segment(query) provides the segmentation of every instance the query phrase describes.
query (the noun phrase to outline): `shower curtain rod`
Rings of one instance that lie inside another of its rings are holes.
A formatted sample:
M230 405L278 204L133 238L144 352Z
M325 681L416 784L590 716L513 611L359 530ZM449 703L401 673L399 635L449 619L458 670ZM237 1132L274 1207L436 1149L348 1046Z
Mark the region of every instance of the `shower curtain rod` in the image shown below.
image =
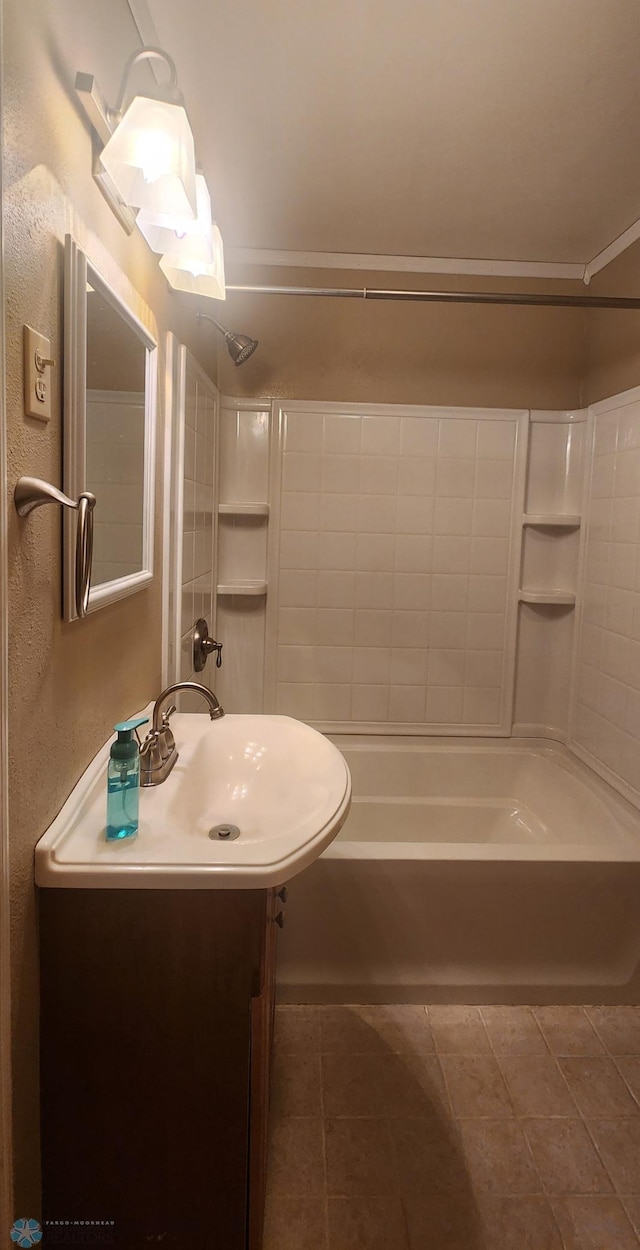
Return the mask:
M599 296L503 293L444 291L398 290L359 288L332 288L258 285L227 285L227 291L237 293L283 295L393 301L409 301L434 303L504 305L614 309L640 309L640 298Z

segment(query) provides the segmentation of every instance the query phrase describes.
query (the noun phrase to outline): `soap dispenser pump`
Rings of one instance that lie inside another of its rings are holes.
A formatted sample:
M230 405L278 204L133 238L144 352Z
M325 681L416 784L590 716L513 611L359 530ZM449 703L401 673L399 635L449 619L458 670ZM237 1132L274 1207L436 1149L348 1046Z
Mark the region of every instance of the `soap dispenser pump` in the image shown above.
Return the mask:
M143 717L115 724L114 728L118 735L117 740L112 743L108 767L107 786L107 814L106 837L107 841L120 841L136 836L138 829L140 766L139 745L133 734L142 725L148 723L148 718Z

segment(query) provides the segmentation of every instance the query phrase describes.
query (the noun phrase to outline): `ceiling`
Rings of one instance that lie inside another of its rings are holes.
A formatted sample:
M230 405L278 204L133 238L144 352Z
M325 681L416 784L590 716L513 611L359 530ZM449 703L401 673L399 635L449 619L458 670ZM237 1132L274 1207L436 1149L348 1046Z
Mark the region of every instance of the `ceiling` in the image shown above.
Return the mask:
M549 262L588 262L640 217L640 0L205 0L146 0L161 45L173 55L226 247Z

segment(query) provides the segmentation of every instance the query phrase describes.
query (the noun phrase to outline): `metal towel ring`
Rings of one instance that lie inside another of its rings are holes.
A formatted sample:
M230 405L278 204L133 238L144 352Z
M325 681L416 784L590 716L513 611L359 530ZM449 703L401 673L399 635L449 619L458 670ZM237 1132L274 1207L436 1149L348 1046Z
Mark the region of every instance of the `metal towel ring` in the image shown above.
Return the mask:
M46 504L56 503L78 511L75 562L75 599L78 618L84 618L87 614L89 597L93 550L93 513L96 503L96 497L90 492L86 491L81 493L77 501L71 499L51 484L40 479L24 476L19 479L14 492L14 503L19 516L25 516L35 509Z

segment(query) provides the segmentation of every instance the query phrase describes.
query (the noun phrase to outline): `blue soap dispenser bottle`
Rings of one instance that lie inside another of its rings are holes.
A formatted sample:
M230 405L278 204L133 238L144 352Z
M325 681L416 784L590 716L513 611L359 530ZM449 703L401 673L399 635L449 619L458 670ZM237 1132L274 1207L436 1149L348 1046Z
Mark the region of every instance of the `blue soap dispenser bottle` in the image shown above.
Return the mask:
M139 746L134 734L141 725L148 723L148 718L140 718L115 724L114 728L118 735L117 740L112 743L108 767L107 784L107 812L106 835L107 841L119 841L135 837L138 831L139 809L140 767Z

